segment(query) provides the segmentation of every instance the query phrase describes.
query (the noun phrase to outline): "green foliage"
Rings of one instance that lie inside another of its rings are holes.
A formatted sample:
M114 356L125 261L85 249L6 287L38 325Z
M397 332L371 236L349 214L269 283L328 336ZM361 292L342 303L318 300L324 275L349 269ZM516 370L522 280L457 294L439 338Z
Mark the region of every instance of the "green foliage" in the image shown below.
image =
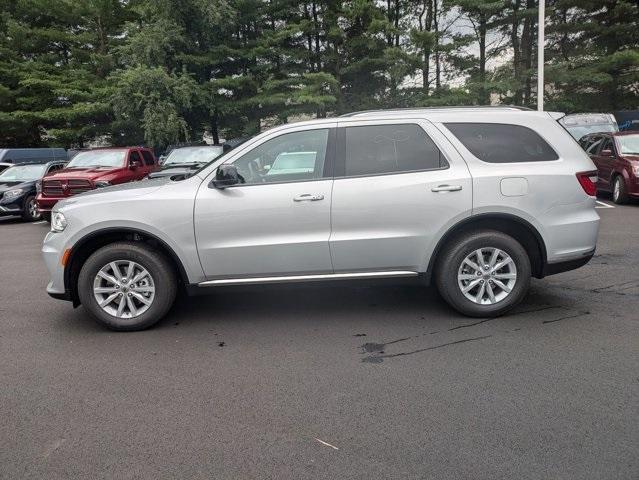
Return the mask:
M0 146L82 146L93 143L146 144L158 147L211 134L215 140L253 134L265 126L301 118L374 108L484 104L497 101L535 106L537 0L310 0L304 3L291 0L0 0ZM547 108L568 111L606 111L639 107L639 5L634 0L546 0Z

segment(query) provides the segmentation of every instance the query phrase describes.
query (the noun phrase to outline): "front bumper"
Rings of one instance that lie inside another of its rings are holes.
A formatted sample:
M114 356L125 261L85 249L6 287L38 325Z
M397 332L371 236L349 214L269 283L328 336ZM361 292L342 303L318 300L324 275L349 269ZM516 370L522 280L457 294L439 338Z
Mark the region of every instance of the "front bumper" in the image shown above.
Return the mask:
M41 195L43 194L38 194L36 198L37 205L40 212L50 212L57 202L63 200L68 197L45 197Z
M68 294L65 287L64 276L64 267L61 262L62 257L65 247L63 237L60 233L50 232L45 237L42 249L42 253L44 261L50 276L50 281L47 287L47 293L54 297Z

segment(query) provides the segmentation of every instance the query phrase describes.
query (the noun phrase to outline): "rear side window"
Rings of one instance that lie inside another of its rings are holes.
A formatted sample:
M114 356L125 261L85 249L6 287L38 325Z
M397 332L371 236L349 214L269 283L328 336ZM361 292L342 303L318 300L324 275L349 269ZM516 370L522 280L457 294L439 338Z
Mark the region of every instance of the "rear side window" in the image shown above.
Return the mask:
M492 163L511 163L545 161L551 161L559 158L550 145L535 132L529 128L517 125L486 123L446 123L445 125L470 152L482 161Z
M388 125L344 127L345 148L343 172L344 176L355 176L385 174L444 168L447 164L438 148L422 128L415 124L394 124Z
M154 159L152 155L149 151L145 150L143 150L141 151L144 161L144 163L148 166L154 165Z

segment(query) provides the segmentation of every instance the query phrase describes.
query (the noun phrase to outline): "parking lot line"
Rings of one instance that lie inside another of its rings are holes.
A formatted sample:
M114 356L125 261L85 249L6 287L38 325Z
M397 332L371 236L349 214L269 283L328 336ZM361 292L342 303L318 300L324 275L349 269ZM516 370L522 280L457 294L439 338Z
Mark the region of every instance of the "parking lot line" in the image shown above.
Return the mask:
M600 209L607 208L616 208L612 205L610 205L602 201L598 200L595 202L599 205L594 208L602 208Z
M40 221L32 222L32 224L36 225L40 224L47 223L46 220L44 220Z
M335 450L339 450L339 448L324 441L317 438L315 438L315 440L322 444L331 448Z

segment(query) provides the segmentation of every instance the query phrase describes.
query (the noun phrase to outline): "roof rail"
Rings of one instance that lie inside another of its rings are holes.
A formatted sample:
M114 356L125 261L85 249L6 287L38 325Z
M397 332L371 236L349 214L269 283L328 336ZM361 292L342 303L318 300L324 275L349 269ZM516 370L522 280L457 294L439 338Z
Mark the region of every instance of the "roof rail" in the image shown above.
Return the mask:
M380 113L397 113L413 111L425 111L448 110L504 110L533 111L532 109L527 107L511 105L492 105L488 106L443 106L421 107L408 107L389 109L377 109L357 111L340 115L339 118L344 117L349 117L361 115Z

